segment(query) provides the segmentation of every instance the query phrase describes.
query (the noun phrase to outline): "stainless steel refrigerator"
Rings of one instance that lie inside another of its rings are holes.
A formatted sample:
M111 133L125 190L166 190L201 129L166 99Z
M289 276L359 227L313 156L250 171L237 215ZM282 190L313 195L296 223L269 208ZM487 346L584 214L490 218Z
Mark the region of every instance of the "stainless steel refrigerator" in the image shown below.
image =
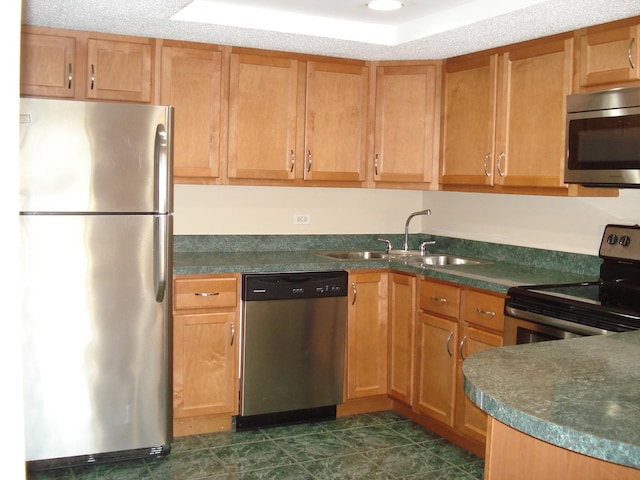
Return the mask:
M88 463L169 453L171 439L171 364L170 360L172 243L172 107L115 103L22 98L20 116L20 205L22 300L26 458L30 465Z

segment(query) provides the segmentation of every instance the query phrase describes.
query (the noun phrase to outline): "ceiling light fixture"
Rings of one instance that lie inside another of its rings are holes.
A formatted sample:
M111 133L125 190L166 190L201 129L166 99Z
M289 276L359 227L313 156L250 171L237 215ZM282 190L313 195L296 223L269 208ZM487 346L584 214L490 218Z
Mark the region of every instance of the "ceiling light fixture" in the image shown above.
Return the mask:
M404 7L404 3L398 0L372 0L366 3L367 7L373 10L380 11L391 11L400 9Z

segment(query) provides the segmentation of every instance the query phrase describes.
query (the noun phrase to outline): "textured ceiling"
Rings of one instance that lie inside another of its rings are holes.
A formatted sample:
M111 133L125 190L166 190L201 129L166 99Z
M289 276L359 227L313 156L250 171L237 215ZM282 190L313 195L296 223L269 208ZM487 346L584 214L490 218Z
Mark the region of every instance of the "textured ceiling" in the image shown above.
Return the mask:
M301 28L297 21L289 22L294 28L289 29L277 25L277 14L268 21L272 12L256 12L264 15L266 27L257 28L255 23L242 23L237 17L224 25L200 22L171 20L182 8L190 4L190 0L23 0L23 24L50 27L183 40L370 60L440 59L572 30L640 14L640 0L517 0L517 4L524 7L513 11L515 0L406 0L404 9L378 21L364 7L365 0L217 0L235 6L277 10L285 17L293 15L294 20L311 20L308 28ZM359 26L373 27L375 32L391 32L391 40L385 45L370 36L355 36ZM315 26L322 25L324 29L313 29L314 19L308 16L315 16ZM248 20L251 15L240 15L240 19Z

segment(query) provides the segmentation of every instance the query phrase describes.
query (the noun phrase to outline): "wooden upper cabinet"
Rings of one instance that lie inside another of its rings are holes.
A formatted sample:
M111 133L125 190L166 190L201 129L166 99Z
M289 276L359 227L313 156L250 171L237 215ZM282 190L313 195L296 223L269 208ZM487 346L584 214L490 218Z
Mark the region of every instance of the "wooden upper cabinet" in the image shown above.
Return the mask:
M445 68L445 86L443 96L443 110L441 184L446 185L492 185L495 141L495 125L497 82L497 55L483 55L462 60L448 61Z
M301 156L304 158L304 179L326 181L353 181L360 182L365 180L366 141L367 135L368 67L360 65L352 65L335 63L324 63L309 61L307 65L306 96L305 145Z
M640 81L640 24L626 26L608 27L596 27L590 28L578 34L579 62L579 86L581 90L589 90L589 87L610 88Z
M488 55L479 55L453 60L447 64L445 74L444 115L441 183L447 190L450 185L484 187L484 191L507 191L524 193L544 189L567 190L563 178L565 151L565 96L571 93L573 43L571 37L563 36L513 47L503 53Z
M373 165L373 178L375 182L403 182L430 183L434 177L433 167L436 153L433 149L437 146L436 135L439 120L437 114L437 85L439 85L441 69L440 63L432 63L428 65L377 66L376 73L375 138Z
M88 32L52 29L35 27L23 27L22 34L21 69L21 95L84 99L107 100L150 103L152 98L153 40L146 38L92 33Z
M78 80L75 62L76 46L76 38L72 36L63 36L31 33L23 32L21 38L21 56L20 89L22 95L67 98L73 98L75 94L76 84Z
M147 103L151 102L152 49L150 42L145 39L139 41L117 40L94 38L89 38L87 46L87 67L88 73L87 98L102 100L115 100Z
M235 53L231 55L230 72L228 175L231 179L249 179L294 180L296 175L296 161L303 161L297 153L297 137L304 120L298 118L297 107L298 103L300 62L296 59Z
M205 45L183 45L165 41L161 48L160 104L174 106L174 177L178 183L183 181L210 183L220 176L220 138L222 87L222 54L216 47Z
M571 38L561 39L533 44L506 52L500 59L501 81L498 94L497 133L493 175L495 183L509 187L564 187L566 96L571 93L573 43Z

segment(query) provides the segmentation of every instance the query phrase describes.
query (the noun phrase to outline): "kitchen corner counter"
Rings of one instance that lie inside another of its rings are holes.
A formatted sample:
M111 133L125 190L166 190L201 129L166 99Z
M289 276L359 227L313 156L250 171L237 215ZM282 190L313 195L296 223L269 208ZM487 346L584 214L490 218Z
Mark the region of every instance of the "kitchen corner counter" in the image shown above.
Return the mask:
M584 275L497 261L488 264L422 268L410 265L398 259L390 260L336 260L315 255L312 251L244 251L240 252L174 252L173 267L173 274L251 273L342 270L365 269L392 269L506 294L510 286L534 284L576 282L584 280Z
M571 451L616 464L640 469L640 331L513 346L487 350L471 355L464 363L465 391L471 400L489 415L504 424L530 436Z

